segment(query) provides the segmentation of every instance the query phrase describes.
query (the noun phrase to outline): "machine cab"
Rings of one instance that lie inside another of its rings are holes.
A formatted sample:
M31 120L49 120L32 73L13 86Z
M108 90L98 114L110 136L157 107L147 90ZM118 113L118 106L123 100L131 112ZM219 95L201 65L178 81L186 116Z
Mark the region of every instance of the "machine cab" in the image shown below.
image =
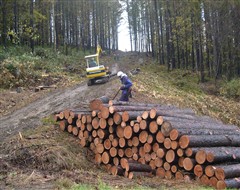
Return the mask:
M94 55L85 56L85 59L87 63L87 68L99 67L99 61L98 54L94 54Z

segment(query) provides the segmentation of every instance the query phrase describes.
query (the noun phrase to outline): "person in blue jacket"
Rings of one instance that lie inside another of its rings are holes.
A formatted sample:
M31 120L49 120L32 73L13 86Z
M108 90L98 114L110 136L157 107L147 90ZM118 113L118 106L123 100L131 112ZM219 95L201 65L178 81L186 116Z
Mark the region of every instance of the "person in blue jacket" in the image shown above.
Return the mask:
M129 97L131 97L131 92L132 82L128 77L126 74L121 71L120 70L117 74L118 77L120 78L122 85L120 88L121 91L122 89L122 94L120 99L118 100L120 101L124 101L128 102L129 101Z

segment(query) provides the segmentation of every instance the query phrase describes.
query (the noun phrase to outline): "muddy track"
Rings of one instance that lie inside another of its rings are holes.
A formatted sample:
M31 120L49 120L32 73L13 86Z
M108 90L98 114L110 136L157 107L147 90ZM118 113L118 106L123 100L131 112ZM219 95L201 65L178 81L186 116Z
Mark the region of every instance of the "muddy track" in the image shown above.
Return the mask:
M41 125L41 119L52 114L63 110L67 108L72 108L83 103L87 103L92 99L106 95L111 98L116 91L117 85L116 80L118 82L116 77L112 77L109 82L103 84L99 84L91 86L87 86L86 81L76 86L69 88L60 90L60 89L45 95L45 96L21 109L14 112L4 117L0 118L0 141L2 141L8 137L8 136L13 135L24 130L36 127ZM118 68L118 64L113 64L110 69L115 72Z

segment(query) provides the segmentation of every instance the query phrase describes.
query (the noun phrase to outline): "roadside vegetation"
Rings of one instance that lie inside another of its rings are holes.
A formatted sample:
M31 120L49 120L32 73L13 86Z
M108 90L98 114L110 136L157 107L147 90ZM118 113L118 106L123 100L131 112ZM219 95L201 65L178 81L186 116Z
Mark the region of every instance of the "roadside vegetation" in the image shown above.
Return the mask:
M216 81L212 79L207 79L205 83L200 83L198 74L190 71L185 71L176 69L172 71L167 71L166 67L159 65L155 63L151 63L143 66L141 68L142 71L140 75L136 75L133 80L138 81L135 85L137 89L148 96L156 98L160 103L167 104L175 105L183 108L192 108L197 114L201 114L210 116L223 121L223 122L240 126L240 117L239 119L240 112L239 110L240 106L239 102L240 98L240 79L234 79L228 82L223 79Z
M29 48L20 46L12 46L6 50L0 49L0 84L1 88L8 89L19 87L29 87L33 85L51 85L57 82L67 80L80 80L82 75L84 75L85 64L83 52L79 52L74 49L66 55L60 51L55 52L50 48L37 47L34 54L30 53Z

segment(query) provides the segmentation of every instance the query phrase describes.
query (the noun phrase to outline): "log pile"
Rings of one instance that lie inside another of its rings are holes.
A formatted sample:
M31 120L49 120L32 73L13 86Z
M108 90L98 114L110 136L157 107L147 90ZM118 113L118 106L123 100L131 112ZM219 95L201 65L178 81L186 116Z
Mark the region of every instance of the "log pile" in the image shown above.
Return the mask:
M109 100L105 98L100 98L91 101L89 105L90 109L67 109L55 115L55 119L59 124L60 130L68 132L79 138L82 147L89 147L96 157L94 159L96 164L104 164L108 172L114 175L121 175L131 179L138 176L150 176L155 175L161 178L172 179L194 179L198 180L205 185L209 185L218 189L231 188L240 188L240 131L238 127L230 125L224 125L207 117L197 117L192 110L181 110L175 107L169 106L163 106L155 104L133 103L120 102Z

